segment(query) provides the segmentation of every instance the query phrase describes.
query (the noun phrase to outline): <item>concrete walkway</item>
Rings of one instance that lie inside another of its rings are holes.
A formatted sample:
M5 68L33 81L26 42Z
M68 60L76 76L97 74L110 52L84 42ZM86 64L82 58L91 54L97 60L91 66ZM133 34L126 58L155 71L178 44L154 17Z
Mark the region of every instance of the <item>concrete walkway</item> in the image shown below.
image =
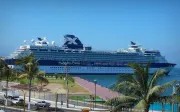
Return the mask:
M100 85L96 84L96 95L100 97L105 100L112 99L110 98L118 97L120 94L111 90ZM94 83L83 79L78 77L74 77L76 83L77 83L88 90L91 94L95 94L95 84Z

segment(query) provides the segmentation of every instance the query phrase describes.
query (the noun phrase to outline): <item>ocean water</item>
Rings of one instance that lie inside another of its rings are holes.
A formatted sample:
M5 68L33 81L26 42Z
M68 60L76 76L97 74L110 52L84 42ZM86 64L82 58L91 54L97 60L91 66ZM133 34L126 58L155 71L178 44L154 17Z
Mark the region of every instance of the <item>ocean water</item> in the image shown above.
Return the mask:
M95 80L96 80L99 85L101 85L105 87L109 87L113 84L116 83L117 77L119 76L115 75L81 75L77 76L80 77L84 79L88 80L92 82ZM180 81L180 68L174 68L168 75L163 77L159 82L161 84L162 84L169 81L178 80ZM162 105L157 103L153 103L155 104L151 105L150 109L153 110L160 110L162 109ZM170 111L172 107L171 108L170 104L167 104L164 106L166 111ZM166 91L164 95L167 95L172 93L172 89L168 89L170 90ZM174 105L174 112L178 112L177 109L177 105Z
M112 84L116 83L116 81L118 76L116 75L80 75L77 77L81 77L81 78L94 82L92 81L97 80L97 83L101 85L106 87L110 87ZM159 83L163 83L174 80L179 80L180 82L180 68L174 68L168 75L163 77L160 81Z

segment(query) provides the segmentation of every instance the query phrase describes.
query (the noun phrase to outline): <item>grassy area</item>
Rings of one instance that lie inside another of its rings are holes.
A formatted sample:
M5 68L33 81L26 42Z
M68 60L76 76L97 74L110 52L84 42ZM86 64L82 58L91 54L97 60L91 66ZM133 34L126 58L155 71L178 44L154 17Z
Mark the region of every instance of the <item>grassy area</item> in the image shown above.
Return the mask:
M16 82L22 84L29 84L29 80L27 79L19 79L15 80L9 80L12 82ZM36 79L32 80L32 84L36 84L38 81L39 80ZM6 81L5 79L4 81Z
M75 100L84 101L86 99L90 99L90 96L70 96L70 99ZM102 99L98 96L96 96L96 99Z
M70 96L71 101L72 100L74 100L85 101L83 100L88 98L89 97L85 96Z
M84 88L78 84L75 83L73 79L72 81L72 77L69 77L68 84L70 94L71 93L76 93L89 94L89 92ZM50 77L46 77L48 80L50 85L50 83L53 83L62 85L63 88L66 89L66 81L62 78ZM18 79L17 82L19 82L21 84L28 84L29 82L29 80L27 79ZM35 78L33 81L32 79L32 84L37 84L38 82L37 78L36 80Z
M48 77L47 80L48 78L49 83L54 83L63 84L64 86L65 82L65 81L61 79L51 78Z
M85 101L85 99L90 99L90 96L70 96L71 101L72 100L81 101ZM99 101L97 100L101 100L103 99L98 96L96 96L96 100ZM97 102L99 104L104 104L104 102Z
M89 92L78 84L75 83L71 81L68 81L68 84L70 93L78 93L82 92L83 93L89 93ZM66 89L66 81L62 79L58 78L59 79L49 77L47 78L49 81L49 83L54 83L61 84L63 87L64 88Z
M21 80L16 80L21 84L28 84L29 82L29 80L27 79L19 79ZM32 84L36 84L38 81L39 80L36 79L32 80Z

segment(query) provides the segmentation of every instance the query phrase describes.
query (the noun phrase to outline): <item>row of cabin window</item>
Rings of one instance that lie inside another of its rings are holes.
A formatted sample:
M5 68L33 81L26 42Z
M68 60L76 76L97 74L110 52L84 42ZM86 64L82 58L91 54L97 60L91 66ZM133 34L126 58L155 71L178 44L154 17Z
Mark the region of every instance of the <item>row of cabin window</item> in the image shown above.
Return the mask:
M108 71L133 71L128 69L108 69ZM89 68L88 70L93 70L93 71L96 71L96 70L103 70L103 71L107 71L105 69L95 69L95 68L92 69L92 68ZM53 68L53 70L66 70L62 68ZM78 69L78 70L87 70L87 69L83 69L83 68L74 68L74 69ZM71 71L71 70L68 70L68 71ZM72 70L74 70L72 69Z

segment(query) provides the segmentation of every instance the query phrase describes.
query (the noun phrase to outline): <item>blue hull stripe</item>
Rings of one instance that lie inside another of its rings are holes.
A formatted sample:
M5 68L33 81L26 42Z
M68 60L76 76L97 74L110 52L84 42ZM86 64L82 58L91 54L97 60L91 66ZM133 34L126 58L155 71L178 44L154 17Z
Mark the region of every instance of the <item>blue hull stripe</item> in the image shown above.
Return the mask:
M91 66L106 67L126 67L129 65L126 63L124 63L120 65L121 64L117 65L104 65L100 64L102 65L98 64L100 65L95 65L94 62L80 62L77 64L78 63L68 64L68 66ZM65 65L56 60L40 60L38 61L40 66L63 66ZM151 63L150 66L152 68L160 68L165 67L174 66L177 64L167 63ZM15 65L15 60L17 59L6 59L5 62L9 65ZM145 66L147 64L145 63L141 65Z

